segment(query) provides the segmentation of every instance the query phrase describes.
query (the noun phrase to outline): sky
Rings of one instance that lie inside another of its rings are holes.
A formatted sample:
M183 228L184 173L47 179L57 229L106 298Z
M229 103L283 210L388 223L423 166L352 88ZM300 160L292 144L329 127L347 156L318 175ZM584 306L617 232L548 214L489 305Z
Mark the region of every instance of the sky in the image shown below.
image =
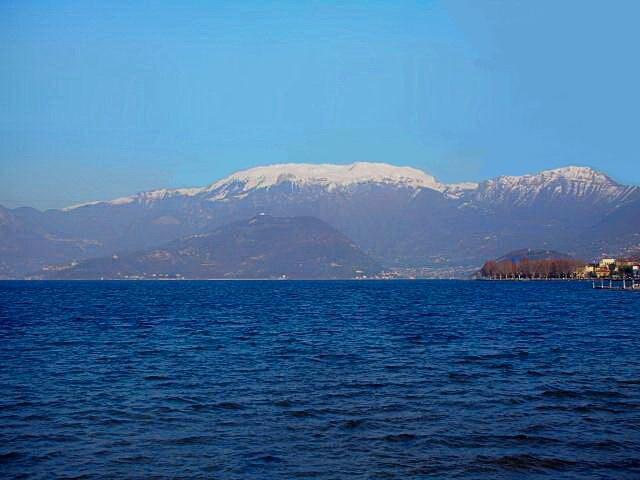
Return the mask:
M290 162L326 163L379 162L418 167L446 182L477 181L500 175L517 175L568 165L586 165L605 171L621 183L640 184L639 138L640 86L640 1L541 0L351 1L144 1L136 2L3 0L0 4L0 205L57 208L84 201L109 199L149 189L205 185L238 170L260 165Z

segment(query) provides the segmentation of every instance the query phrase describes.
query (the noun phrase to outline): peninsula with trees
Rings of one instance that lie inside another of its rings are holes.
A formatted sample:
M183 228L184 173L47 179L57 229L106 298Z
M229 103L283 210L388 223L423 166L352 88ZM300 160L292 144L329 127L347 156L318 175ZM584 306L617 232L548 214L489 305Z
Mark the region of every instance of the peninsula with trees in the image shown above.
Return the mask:
M603 258L596 262L589 263L558 251L550 250L523 249L510 252L496 259L486 261L478 273L477 278L493 280L515 280L576 279L625 279L640 278L640 258Z

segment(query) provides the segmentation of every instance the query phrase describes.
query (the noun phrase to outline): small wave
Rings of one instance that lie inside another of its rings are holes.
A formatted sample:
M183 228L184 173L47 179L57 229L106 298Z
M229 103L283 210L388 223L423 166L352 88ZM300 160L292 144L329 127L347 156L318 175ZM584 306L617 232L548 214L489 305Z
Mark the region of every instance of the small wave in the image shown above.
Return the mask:
M266 463L283 463L285 459L269 454L266 455L263 455L258 457L256 460Z
M384 440L388 442L402 442L411 441L417 439L417 436L414 434L406 433L403 433L399 434L390 434L383 437L383 441Z
M631 470L631 469L635 470L640 469L640 459L636 458L629 458L618 461L609 463L603 466L609 468L613 468L625 470Z
M624 398L628 396L618 391L608 390L587 390L582 393L586 396L594 398Z
M623 380L617 380L617 383L621 385L640 385L640 379L627 379Z
M343 427L346 429L355 429L360 427L364 424L364 420L360 419L352 419L348 420L343 423Z
M155 415L159 414L163 415L178 412L180 411L180 409L167 406L162 405L164 406L161 406L155 407L150 410Z
M348 399L366 396L368 395L368 391L364 390L354 390L343 392L328 392L323 394L322 397L324 399Z
M125 457L117 459L116 458L116 462L119 463L132 464L147 463L151 461L151 458L144 455L134 455L132 456Z
M608 402L609 406L626 410L639 410L640 408L640 403L630 402L614 401Z
M354 383L344 384L347 386L353 388L374 389L378 389L386 386L388 385L384 383L374 382L363 382L361 383Z
M401 370L402 369L406 367L403 365L385 365L384 367L386 370L393 371Z
M615 399L626 398L625 394L616 391L608 390L581 390L581 391L562 389L549 389L542 392L542 397L561 399L576 399L581 398L588 399L586 398L595 399Z
M451 316L450 314L443 312L421 312L416 315L416 316L424 318L446 318Z
M240 410L244 408L241 404L234 402L221 402L216 404L215 403L215 407L219 409L232 410Z
M510 352L502 353L484 354L474 355L465 355L461 357L458 361L458 363L471 363L491 361L500 360L504 360L521 359L526 357L530 354L528 352L523 350L523 351Z
M353 360L357 360L360 358L358 355L349 353L319 353L313 357L325 361L332 361Z
M542 394L543 397L557 398L562 399L572 399L580 397L580 392L573 391L569 390L559 389L548 389L550 390L545 390Z
M493 457L479 456L477 460L481 463L497 465L507 469L520 470L534 470L538 469L559 470L569 468L575 465L574 461L559 458L539 457L527 454L521 454L519 455L509 455L498 457Z
M56 434L24 434L16 437L16 441L25 442L41 442L64 443L78 442L82 440L80 437L72 435Z
M145 357L159 355L166 354L166 352L162 350L156 349L143 349L145 350L140 350L136 352L135 352L137 356Z
M448 378L454 381L459 382L467 382L473 380L476 376L477 375L455 372L452 372L448 373Z
M22 410L35 405L31 402L25 401L20 401L22 402L18 402L9 404L0 405L0 411Z
M24 421L47 421L51 419L51 417L47 415L35 414L30 414L23 418Z
M539 405L535 407L535 410L540 411L557 411L559 412L574 411L574 408L566 406L558 405Z
M581 413L582 414L586 413L601 412L614 413L618 413L618 411L614 409L610 408L606 406L594 404L589 404L585 405L580 405L572 408L571 410L577 413Z
M608 450L613 451L620 450L624 449L624 444L610 439L607 439L599 441L579 441L571 442L572 446L582 449L587 448L591 448L601 450Z
M165 399L166 402L184 404L192 404L196 403L196 401L192 399L186 397L178 396L170 396Z
M180 438L168 439L162 440L161 443L169 445L190 445L209 444L215 438L210 436L189 436Z
M5 463L7 463L18 460L24 456L22 453L12 451L10 452L4 453L0 453L0 464Z
M312 417L314 416L313 412L312 412L308 410L297 410L288 412L291 416L298 418L303 418Z
M144 380L151 381L163 381L168 379L169 377L165 375L148 375L144 377Z
M78 340L57 340L49 343L49 346L54 347L65 347L78 346L82 345L82 341Z
M502 439L512 441L516 443L522 443L532 445L543 445L556 444L561 442L556 439L546 437L526 435L527 434L516 434L518 435L507 436Z
M126 420L114 418L109 418L101 421L98 423L102 426L114 426L123 424L129 422Z

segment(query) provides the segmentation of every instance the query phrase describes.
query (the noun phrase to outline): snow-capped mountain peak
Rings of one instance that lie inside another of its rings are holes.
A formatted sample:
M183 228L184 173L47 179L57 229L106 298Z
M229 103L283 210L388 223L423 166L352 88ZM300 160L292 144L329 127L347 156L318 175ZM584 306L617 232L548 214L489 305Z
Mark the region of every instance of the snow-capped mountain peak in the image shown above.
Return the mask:
M637 188L620 185L605 174L588 167L569 166L543 171L539 173L519 176L501 176L481 183L475 195L476 199L500 201L507 201L511 204L518 205L529 203L540 198L559 198L567 196L584 199L588 198L608 201L620 201L625 199Z
M432 176L418 169L410 167L401 167L383 163L356 162L348 165L326 164L306 164L300 163L278 164L257 167L237 172L206 187L200 188L159 189L106 201L94 201L70 206L62 210L69 211L88 206L103 205L119 206L135 203L149 205L155 202L175 197L196 197L201 195L212 201L244 198L251 191L271 188L286 182L301 187L320 187L327 191L332 191L360 184L383 184L406 188L417 189L425 188L447 193L450 197L474 184L463 184L448 186L440 183Z
M571 166L557 168L543 171L538 175L546 179L556 179L560 178L572 181L580 181L598 183L615 183L612 179L605 174L589 167Z
M519 176L501 176L488 181L506 184L547 184L556 181L579 182L598 184L618 184L605 174L589 167L573 166L567 166L554 169L545 170L535 174L527 174Z
M323 164L278 164L253 168L235 173L211 185L206 190L214 194L213 199L222 199L228 195L241 196L252 190L259 189L267 189L286 182L300 187L309 186L315 186L322 187L329 191L359 184L385 184L416 189L421 188L427 188L443 192L447 186L440 183L432 176L418 169L410 167L400 167L382 163L357 162L349 165Z

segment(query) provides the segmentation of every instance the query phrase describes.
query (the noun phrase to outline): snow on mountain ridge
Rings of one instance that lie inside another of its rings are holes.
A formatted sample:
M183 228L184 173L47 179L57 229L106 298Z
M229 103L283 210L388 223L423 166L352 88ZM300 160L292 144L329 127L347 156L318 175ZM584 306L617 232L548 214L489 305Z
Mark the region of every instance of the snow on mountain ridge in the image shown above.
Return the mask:
M213 184L206 190L210 192L216 192L235 184L241 184L241 189L235 193L240 194L256 189L272 187L285 182L289 182L301 186L315 185L324 187L331 191L337 188L350 186L355 184L368 183L389 184L413 188L428 188L443 192L446 186L440 183L432 176L418 169L410 167L399 167L388 164L378 163L357 162L349 165L321 164L280 164L257 167L235 173Z
M596 183L601 183L616 184L613 180L605 174L588 167L568 166L554 169L545 170L535 174L527 174L519 176L501 176L491 180L503 182L504 183L539 183L548 182L556 180L577 181Z
M479 200L490 200L503 201L507 200L514 205L521 205L533 201L543 194L558 198L562 196L572 196L580 198L593 197L593 196L610 201L617 201L624 200L639 188L619 184L605 174L588 167L569 166L543 171L536 174L530 174L519 176L502 176L482 182L475 194L475 198Z
M540 172L539 176L556 178L561 177L569 180L584 181L613 182L613 180L605 174L589 167L573 166L567 166L554 169L545 170Z
M388 185L417 190L425 188L440 192L450 198L459 198L481 200L503 200L509 198L516 203L524 203L537 197L541 192L552 190L554 196L565 195L585 196L595 194L613 200L625 199L633 192L637 192L640 188L620 185L605 174L588 167L568 166L520 176L501 176L479 183L470 182L453 184L445 184L423 171L412 167L400 167L383 163L357 162L349 165L288 163L256 167L234 173L206 187L196 188L160 189L141 193L108 201L89 202L68 207L62 210L68 211L91 205L125 205L133 203L152 204L157 201L178 197L203 197L210 201L224 201L232 198L241 199L256 189L268 189L286 182L302 187L319 187L330 191L367 183Z
M349 165L325 164L310 164L296 163L261 166L237 172L214 183L207 187L197 188L162 189L145 192L108 201L96 201L83 203L64 208L65 212L83 207L102 204L115 205L124 205L136 202L148 204L158 200L179 196L194 197L205 193L210 201L223 200L231 197L242 198L252 190L268 188L287 182L300 186L320 186L330 191L340 188L365 183L388 184L416 189L427 188L444 192L447 186L438 182L434 177L418 169L410 167L400 167L382 163L357 162Z
M183 196L192 197L201 193L206 189L202 188L178 188L176 189L161 189L143 192L140 192L131 196L121 197L112 200L104 201L92 201L73 205L62 209L62 211L71 211L79 208L104 204L105 205L114 205L114 206L130 204L135 202L139 202L148 204L156 201L178 196Z

